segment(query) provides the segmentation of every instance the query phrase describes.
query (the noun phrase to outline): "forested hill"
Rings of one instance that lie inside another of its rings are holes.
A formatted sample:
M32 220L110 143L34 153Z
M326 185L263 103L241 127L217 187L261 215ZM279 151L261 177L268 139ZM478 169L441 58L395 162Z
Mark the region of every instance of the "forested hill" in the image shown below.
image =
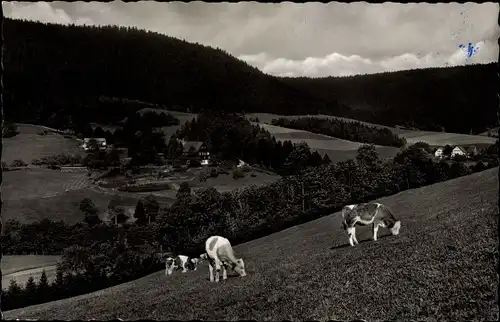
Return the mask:
M287 113L316 112L323 107L321 101L304 92L295 89L275 78L266 75L257 69L221 50L134 28L116 27L67 26L26 21L6 19L4 27L5 43L5 111L7 117L27 121L35 120L44 123L56 112L74 115L79 110L78 115L88 113L87 105L91 105L100 96L124 98L163 105L169 107L176 106L182 110L189 108L195 112L203 108L258 112Z
M122 119L127 110L139 108L140 104L130 102L144 102L179 110L196 112L202 109L287 114L313 114L320 113L341 116L348 116L370 122L389 125L410 123L413 119L420 128L435 129L443 126L448 131L468 133L471 128L475 131L484 132L487 126L495 126L496 110L496 72L494 64L409 71L342 78L298 79L272 77L221 50L134 28L114 27L67 26L9 19L5 19L4 29L5 45L5 113L8 120L37 123L57 127L78 122L85 124L99 118L101 122Z
M495 63L464 66L408 70L403 71L345 77L307 78L280 78L285 82L297 88L304 89L313 95L329 102L337 102L345 104L351 107L351 111L345 110L342 116L351 117L356 119L390 126L396 124L414 126L420 129L435 130L440 130L444 129L449 132L469 133L471 129L475 133L480 133L486 128L496 127L497 120L496 112L498 104L496 95L498 83L497 67Z

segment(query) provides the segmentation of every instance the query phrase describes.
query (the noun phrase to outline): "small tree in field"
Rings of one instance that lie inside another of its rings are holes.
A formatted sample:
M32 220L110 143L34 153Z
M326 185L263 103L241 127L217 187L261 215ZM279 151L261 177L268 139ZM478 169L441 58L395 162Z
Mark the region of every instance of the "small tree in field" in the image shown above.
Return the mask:
M80 211L84 213L85 216L84 221L91 227L92 227L102 222L98 215L98 210L96 206L92 200L88 198L84 198L81 202L79 207Z
M37 287L35 282L33 276L30 276L26 283L25 290L26 299L27 305L31 305L31 304L35 303L37 295Z
M50 301L49 295L50 296L48 280L47 275L45 270L43 270L37 287L37 291L40 299L44 302L46 302Z
M144 206L141 200L139 200L136 205L134 213L134 217L136 218L136 223L140 225L146 223L146 213L144 207Z

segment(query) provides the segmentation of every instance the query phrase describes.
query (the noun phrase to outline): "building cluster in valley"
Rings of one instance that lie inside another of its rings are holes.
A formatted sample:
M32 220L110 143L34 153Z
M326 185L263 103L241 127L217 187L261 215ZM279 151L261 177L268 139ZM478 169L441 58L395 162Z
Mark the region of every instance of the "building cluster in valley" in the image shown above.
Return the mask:
M182 139L176 139L182 145L183 149L182 155L180 156L178 161L184 164L188 164L188 165L192 162L199 162L203 166L209 165L211 160L211 156L208 148L206 143L201 141L190 141ZM105 151L114 147L110 144L107 143L105 138L84 138L83 143L81 147L84 151L89 152L97 150ZM126 157L121 158L122 163L130 162L130 158ZM166 161L163 153L158 153L158 156ZM119 149L120 151L125 149Z
M444 158L449 156L452 159L458 157L456 156L461 156L466 158L470 158L476 155L477 155L478 151L476 147L477 146L471 145L469 146L456 146L446 153L445 154L446 147L439 147L435 150L434 155L437 158Z

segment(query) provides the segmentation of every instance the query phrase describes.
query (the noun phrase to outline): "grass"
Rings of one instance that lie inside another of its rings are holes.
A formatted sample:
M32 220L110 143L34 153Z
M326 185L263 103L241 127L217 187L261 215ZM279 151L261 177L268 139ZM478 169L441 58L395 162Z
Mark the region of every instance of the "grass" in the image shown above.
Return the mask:
M78 190L86 187L91 184L86 173L76 172L64 172L40 168L35 168L26 170L6 172L3 174L2 191L2 198L5 200L11 200L41 198L51 196L64 192L68 189L71 190Z
M398 130L395 128L371 123L363 122L352 119L325 115L296 115L288 116L265 113L251 113L246 116L249 117L258 117L260 122L270 124L272 119L276 119L282 117L289 119L295 119L305 117L328 118L341 120L350 122L355 121L370 126L378 128L387 128L405 138L408 144L412 144L421 141L426 142L430 145L434 145L443 146L447 144L452 145L492 144L494 144L497 138L485 137L485 133L477 135L471 135L443 132L410 130L402 129ZM281 131L286 134L286 129ZM341 149L332 149L336 151ZM273 134L272 130L268 130Z
M6 275L17 272L31 269L54 265L60 260L60 256L50 255L3 255L1 262L2 274Z
M20 124L18 127L19 134L11 138L4 138L3 141L4 146L3 148L2 161L10 165L14 159L20 159L29 164L34 159L38 159L45 156L51 156L63 153L83 155L83 151L79 146L80 144L77 140L65 138L63 135L52 133L45 135L36 134L47 129L40 126L25 124Z
M385 228L379 231L380 240L372 242L370 228L359 228L357 234L360 244L355 247L348 246L346 233L341 228L340 214L336 213L235 247L236 255L245 258L248 276L241 278L229 276L228 280L217 284L208 282L208 270L205 262L198 271L166 277L163 270L140 279L96 292L72 298L5 312L6 319L110 319L118 317L123 319L184 320L236 320L240 319L265 320L351 320L357 318L372 320L392 319L401 320L498 320L497 290L498 280L495 267L498 263L497 229L498 167L483 172L383 198L378 200L390 207L403 221L400 236L390 236Z
M90 187L84 189L66 192L50 197L43 198L17 199L4 200L2 210L3 220L17 219L22 223L29 223L47 218L54 221L62 220L67 223L71 224L84 220L84 215L79 210L80 202L85 198L89 198L94 201L100 212L104 212L107 208L110 200L117 200L119 205L130 207L135 207L137 201L145 195L136 193L112 192L106 192L94 187ZM159 203L163 205L172 202L172 199L158 198Z
M254 123L259 125L268 131L279 141L283 141L288 140L294 143L306 142L311 150L312 151L316 151L322 156L326 153L333 162L343 161L355 158L359 147L363 145L363 143L351 141L314 133L307 131L293 129L262 123ZM400 150L400 148L375 145L380 157L383 158L393 158Z
M20 286L24 286L29 277L29 276L33 276L37 282L41 275L41 269L45 269L49 283L55 279L55 267L61 256L41 255L4 255L1 260L2 276L2 289L8 289L11 279L14 279ZM37 272L33 271L35 270L40 270Z

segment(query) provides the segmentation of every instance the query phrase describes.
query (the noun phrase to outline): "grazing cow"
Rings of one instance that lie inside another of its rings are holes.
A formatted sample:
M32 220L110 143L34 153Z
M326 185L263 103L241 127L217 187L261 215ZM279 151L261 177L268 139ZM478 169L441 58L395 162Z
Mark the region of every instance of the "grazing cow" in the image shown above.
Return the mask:
M230 243L228 239L220 236L212 236L205 242L206 257L205 254L201 255L209 260L209 276L211 282L219 282L219 275L222 264L223 276L223 280L227 279L227 269L232 268L236 273L242 277L246 276L245 265L242 258L237 259ZM214 268L215 270L215 277L214 274Z
M387 207L379 203L363 203L356 205L347 205L342 210L342 219L343 229L347 231L349 238L349 242L351 246L358 244L355 234L355 226L358 225L364 226L372 224L373 234L373 240L376 241L379 227L388 228L393 235L398 235L402 223L397 219Z
M166 259L165 266L165 275L170 275L174 272L173 271L178 269L182 269L182 273L186 273L188 269L191 270L196 271L198 265L200 261L198 258L191 258L187 256L183 255L179 255L175 257L169 257Z

